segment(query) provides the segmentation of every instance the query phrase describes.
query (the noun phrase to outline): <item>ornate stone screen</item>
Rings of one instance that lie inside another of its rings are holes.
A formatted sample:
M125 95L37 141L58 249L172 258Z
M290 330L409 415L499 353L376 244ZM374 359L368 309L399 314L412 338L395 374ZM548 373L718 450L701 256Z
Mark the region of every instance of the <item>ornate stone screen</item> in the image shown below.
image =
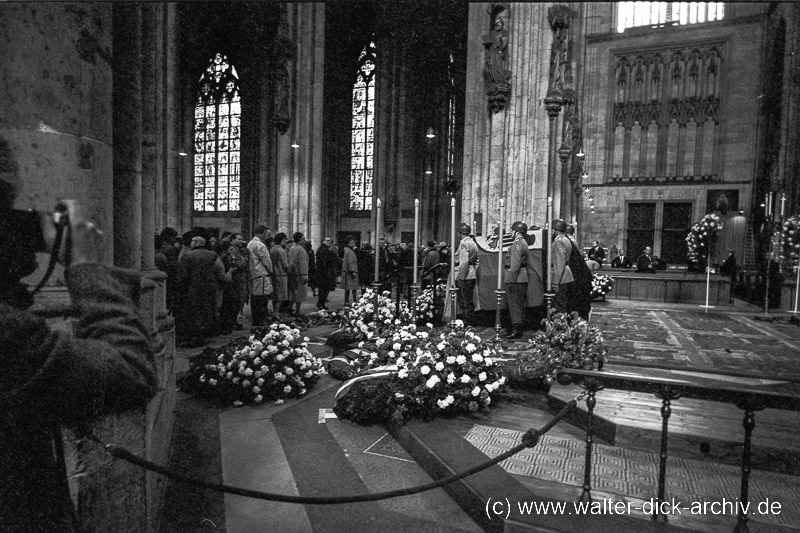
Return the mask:
M615 54L612 81L613 107L609 145L611 149L607 172L611 181L713 181L719 178L717 160L720 142L720 82L723 72L722 42L668 49Z

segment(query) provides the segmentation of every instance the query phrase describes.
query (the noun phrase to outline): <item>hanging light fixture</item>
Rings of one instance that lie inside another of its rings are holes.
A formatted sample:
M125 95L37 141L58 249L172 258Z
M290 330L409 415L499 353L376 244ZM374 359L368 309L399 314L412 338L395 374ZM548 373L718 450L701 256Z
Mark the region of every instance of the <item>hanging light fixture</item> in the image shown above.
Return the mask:
M431 139L435 138L435 135L433 127L430 127L427 129L426 138Z
M585 153L583 152L582 147L581 147L576 155L577 157L582 159L585 157Z
M590 193L590 189L587 185L584 189L585 194L586 193Z
M300 146L296 139L293 138L292 140L291 147L295 149L299 148Z
M426 168L425 173L426 175L430 175L432 174L432 170L430 166L430 165Z
M581 176L582 179L585 180L589 178L588 172L584 171Z

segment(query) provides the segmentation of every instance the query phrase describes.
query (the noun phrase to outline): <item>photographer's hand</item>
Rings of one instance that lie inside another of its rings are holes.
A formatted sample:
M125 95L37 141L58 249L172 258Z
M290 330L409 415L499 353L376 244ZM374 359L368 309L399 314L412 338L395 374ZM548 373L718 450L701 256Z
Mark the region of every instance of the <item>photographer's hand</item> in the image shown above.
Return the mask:
M104 263L104 236L95 223L87 219L81 206L74 200L63 200L62 203L66 208L69 223L64 244L59 252L59 261L68 266L91 263Z

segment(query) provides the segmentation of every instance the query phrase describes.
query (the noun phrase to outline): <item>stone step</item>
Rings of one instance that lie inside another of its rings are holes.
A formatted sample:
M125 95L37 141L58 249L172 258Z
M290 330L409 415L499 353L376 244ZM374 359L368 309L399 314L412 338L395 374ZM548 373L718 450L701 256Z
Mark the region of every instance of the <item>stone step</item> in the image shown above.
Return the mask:
M743 422L744 412L732 404L684 398L672 401L669 421L668 450L669 456L740 466L744 436ZM659 454L661 443L662 418L660 413L662 401L650 394L613 390L603 390L598 393L594 414L594 431L596 436L613 445ZM800 424L800 412L766 409L755 413L755 428L752 435L751 467L755 469L800 476L800 440L796 431ZM554 414L581 392L580 386L565 386L555 385L548 395L549 410ZM580 403L577 410L567 420L585 432L587 416L586 403Z

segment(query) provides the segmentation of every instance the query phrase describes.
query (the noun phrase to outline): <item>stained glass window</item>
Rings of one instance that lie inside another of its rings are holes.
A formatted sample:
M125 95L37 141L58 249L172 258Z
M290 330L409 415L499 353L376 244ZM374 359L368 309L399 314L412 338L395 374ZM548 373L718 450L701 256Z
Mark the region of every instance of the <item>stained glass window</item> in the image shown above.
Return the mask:
M371 210L372 197L374 143L375 87L374 73L376 62L375 44L372 40L362 51L359 57L359 67L353 87L351 139L350 209L356 211Z
M240 207L240 150L241 128L241 103L239 91L239 80L235 69L224 54L217 53L209 62L207 67L200 79L200 88L196 102L194 120L194 186L193 207L195 211L206 212L225 212L238 211Z
M693 24L724 19L724 2L668 2L646 1L626 1L618 3L617 29L620 34L627 28L645 26L650 26L654 28L677 25Z

